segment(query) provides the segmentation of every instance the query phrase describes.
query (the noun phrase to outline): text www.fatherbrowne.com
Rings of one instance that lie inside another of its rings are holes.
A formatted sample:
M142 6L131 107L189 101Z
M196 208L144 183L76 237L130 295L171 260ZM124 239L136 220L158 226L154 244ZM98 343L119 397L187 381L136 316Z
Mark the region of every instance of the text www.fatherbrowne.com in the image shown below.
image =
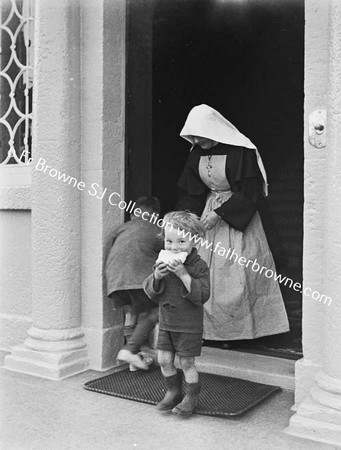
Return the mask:
M98 183L92 183L89 190L87 190L85 182L77 180L76 178L66 174L46 164L46 160L40 157L34 168L39 172L48 173L50 177L55 178L64 183L74 187L80 191L88 191L89 195L102 201L107 194L108 202L113 206L117 206L118 208L157 225L161 228L166 227L173 228L173 225L159 218L157 214L152 214L135 207L135 203L129 201L128 205L124 200L119 201L121 195L117 192L108 193L106 187L104 191ZM205 239L186 231L178 229L178 234L184 237L188 236L191 241L210 251L215 252L220 256L233 260L241 265L251 269L252 271L262 273L268 278L272 278L279 283L294 289L294 290L321 302L331 304L332 298L306 287L302 289L302 285L298 282L294 282L292 279L277 273L272 270L258 264L257 259L253 260L248 260L244 257L238 255L234 249L229 248L227 249L223 247L221 242L217 242L213 248L213 242L209 242Z
M216 252L220 256L238 263L242 266L249 268L255 272L263 273L267 278L272 278L279 283L294 289L296 291L302 293L307 296L311 296L312 298L330 306L332 299L329 297L316 291L312 291L309 287L305 287L302 289L301 283L292 281L292 279L277 273L272 270L260 265L257 261L257 259L251 260L237 254L235 250L230 248L227 249L221 245L223 242L217 242L213 247L213 242L209 242L208 240L198 236L199 235L193 235L188 231L178 229L178 235L184 237L188 237L190 241L201 246L214 253Z

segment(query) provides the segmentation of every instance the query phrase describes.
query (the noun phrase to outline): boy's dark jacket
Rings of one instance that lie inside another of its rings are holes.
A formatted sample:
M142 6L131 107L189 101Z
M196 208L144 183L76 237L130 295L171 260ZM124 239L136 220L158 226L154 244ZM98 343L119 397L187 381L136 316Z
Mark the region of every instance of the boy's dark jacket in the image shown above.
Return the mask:
M153 287L154 278L152 273L144 282L144 289L149 298L155 301L159 302L159 328L162 330L187 333L203 333L203 304L210 298L210 283L209 270L206 264L197 253L197 249L193 248L191 253L186 259L184 265L192 279L191 284L191 292L189 293L180 279L175 274L171 273L167 274L164 278L159 281L159 288L156 292Z

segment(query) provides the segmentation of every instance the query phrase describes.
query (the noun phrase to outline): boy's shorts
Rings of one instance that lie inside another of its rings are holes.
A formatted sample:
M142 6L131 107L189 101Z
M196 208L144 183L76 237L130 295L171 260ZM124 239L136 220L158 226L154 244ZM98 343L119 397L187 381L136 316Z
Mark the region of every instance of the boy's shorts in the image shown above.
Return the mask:
M180 356L187 357L191 357L200 356L201 352L202 342L202 333L187 333L167 331L163 330L159 330L158 339L156 347L159 350L168 351L176 353Z

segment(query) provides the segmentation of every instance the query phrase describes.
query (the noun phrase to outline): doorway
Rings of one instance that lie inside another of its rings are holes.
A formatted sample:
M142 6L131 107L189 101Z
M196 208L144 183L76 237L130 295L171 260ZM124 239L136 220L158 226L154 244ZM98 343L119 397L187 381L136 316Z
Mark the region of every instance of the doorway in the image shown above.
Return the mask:
M203 102L216 109L227 118L258 147L268 174L269 188L269 202L289 259L284 274L295 282L302 282L303 208L303 120L304 70L304 0L287 0L283 2L273 2L269 0L158 0L153 2L143 2L147 12L142 20L139 8L129 4L128 42L128 90L127 139L128 144L127 195L134 196L150 193L160 198L163 213L174 208L177 195L176 183L188 154L189 144L178 136L190 108ZM248 341L233 342L233 347L247 351L297 358L301 357L301 331L302 301L301 294L286 286L281 286L289 318L291 331L285 334ZM142 158L133 142L139 132L136 128L136 110L144 119L143 123L150 130L142 144ZM129 68L142 64L147 70L141 77L133 76ZM141 96L148 106L144 115L137 97Z

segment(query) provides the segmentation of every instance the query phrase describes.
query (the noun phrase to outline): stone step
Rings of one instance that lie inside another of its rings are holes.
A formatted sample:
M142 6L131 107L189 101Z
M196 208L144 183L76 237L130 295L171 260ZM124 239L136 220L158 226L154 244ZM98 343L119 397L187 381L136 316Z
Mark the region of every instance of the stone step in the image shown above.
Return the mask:
M204 372L219 375L238 378L270 385L276 385L289 390L295 390L295 379L294 375L295 367L295 360L239 351L231 350L225 350L203 346L201 356L196 358L196 366L199 372ZM154 361L157 362L156 350L149 347L143 347L142 351L153 357ZM179 368L179 364L176 357L175 363Z
M287 359L242 352L239 351L225 350L207 347L203 347L201 356L196 359L196 365L199 371L220 375L239 378L271 385L277 385L285 389L294 390L294 373L295 361Z

